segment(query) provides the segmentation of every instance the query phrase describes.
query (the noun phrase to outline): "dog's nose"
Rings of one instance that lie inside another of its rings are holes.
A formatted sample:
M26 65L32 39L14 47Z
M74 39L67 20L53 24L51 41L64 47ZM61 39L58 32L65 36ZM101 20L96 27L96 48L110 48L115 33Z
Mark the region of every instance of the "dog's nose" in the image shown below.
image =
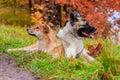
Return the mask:
M94 31L98 30L94 27L93 30Z
M98 30L94 27L91 27L90 31L92 32Z
M29 31L28 27L27 30L26 28L27 32Z

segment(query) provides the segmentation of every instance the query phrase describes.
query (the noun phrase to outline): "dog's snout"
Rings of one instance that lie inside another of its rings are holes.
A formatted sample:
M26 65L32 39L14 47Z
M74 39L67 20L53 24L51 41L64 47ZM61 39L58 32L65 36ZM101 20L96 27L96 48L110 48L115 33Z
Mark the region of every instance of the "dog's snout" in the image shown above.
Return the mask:
M27 32L29 31L28 27L27 30L26 28Z
M93 30L98 30L94 27L92 27Z
M98 29L94 28L94 32L95 31Z
M96 31L97 29L95 27L91 27L90 30L92 32Z

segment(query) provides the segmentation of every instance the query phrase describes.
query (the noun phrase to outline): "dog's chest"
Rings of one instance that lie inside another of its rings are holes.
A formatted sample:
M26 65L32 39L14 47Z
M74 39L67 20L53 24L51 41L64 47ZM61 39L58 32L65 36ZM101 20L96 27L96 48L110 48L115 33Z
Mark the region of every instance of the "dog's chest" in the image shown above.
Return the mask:
M65 48L67 44L68 45L66 49L69 47L70 47L76 50L77 54L78 53L84 48L84 45L83 38L82 38L78 36L76 31L72 28L72 25L71 27L68 23L63 29L58 32L57 36L66 43L64 44Z
M39 50L44 51L46 48L46 43L42 41L39 41L39 45L38 48Z
M54 42L47 43L45 42L39 41L39 50L42 51L46 52L50 52L56 47L60 45L61 44L57 44Z

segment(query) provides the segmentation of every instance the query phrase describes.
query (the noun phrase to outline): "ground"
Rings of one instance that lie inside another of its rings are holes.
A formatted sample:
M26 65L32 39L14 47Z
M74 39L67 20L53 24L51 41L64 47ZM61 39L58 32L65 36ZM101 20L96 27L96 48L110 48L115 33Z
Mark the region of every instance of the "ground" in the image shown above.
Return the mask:
M36 80L34 77L34 75L27 71L26 71L23 69L18 68L15 63L12 59L13 58L9 58L5 55L2 55L0 58L0 80Z

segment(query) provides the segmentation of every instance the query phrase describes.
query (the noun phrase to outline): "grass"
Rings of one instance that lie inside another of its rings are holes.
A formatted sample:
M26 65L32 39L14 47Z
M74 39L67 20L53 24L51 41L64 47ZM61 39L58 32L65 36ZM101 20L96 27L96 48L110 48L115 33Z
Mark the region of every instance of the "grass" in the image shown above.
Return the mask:
M2 53L6 51L6 49L10 48L21 47L32 44L32 43L36 41L36 39L28 35L26 31L26 28L22 28L22 30L20 26L15 27L17 26L7 26L7 27L4 25L0 25L0 33L1 31L0 36L0 52ZM33 41L30 41L31 40Z
M67 59L64 57L59 58L57 59L53 58L45 53L36 53L32 54L25 52L16 51L14 52L8 53L8 55L13 57L17 63L17 65L31 71L32 73L36 75L37 78L43 78L46 80L56 80L60 79L65 80L120 80L120 47L114 44L108 39L104 40L104 41L100 39L86 39L85 42L85 47L86 47L91 44L92 45L97 45L98 42L100 42L103 44L104 48L100 56L96 58L97 61L90 63L85 62L82 58L74 59ZM8 26L0 25L0 53L4 54L8 48L22 47L33 43L37 40L27 34L25 28L17 26L18 27L12 26Z

